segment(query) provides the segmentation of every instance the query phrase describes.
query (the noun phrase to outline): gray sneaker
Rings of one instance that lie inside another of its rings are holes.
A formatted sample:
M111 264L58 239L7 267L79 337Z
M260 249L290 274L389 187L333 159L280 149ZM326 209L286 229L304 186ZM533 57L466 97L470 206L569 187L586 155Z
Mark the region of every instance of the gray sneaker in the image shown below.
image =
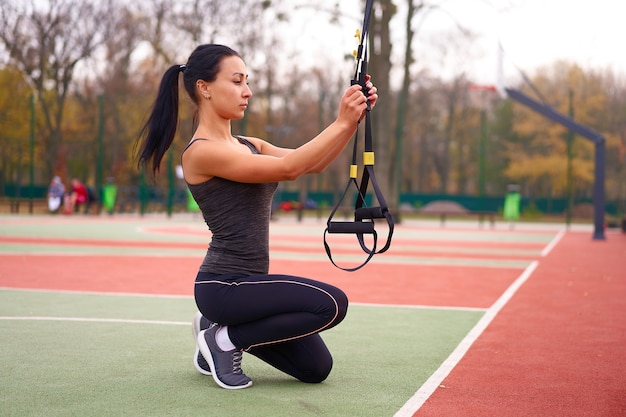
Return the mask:
M200 351L209 364L213 378L220 387L227 389L239 389L246 388L252 385L252 381L241 371L242 351L237 349L229 351L222 351L217 345L215 335L220 326L213 326L206 330L202 330L198 336L198 344Z
M207 375L211 375L211 370L209 365L201 353L198 347L197 342L197 338L200 331L207 329L212 326L215 326L216 324L207 319L199 312L197 312L192 322L192 332L196 346L193 359L194 367L202 374Z

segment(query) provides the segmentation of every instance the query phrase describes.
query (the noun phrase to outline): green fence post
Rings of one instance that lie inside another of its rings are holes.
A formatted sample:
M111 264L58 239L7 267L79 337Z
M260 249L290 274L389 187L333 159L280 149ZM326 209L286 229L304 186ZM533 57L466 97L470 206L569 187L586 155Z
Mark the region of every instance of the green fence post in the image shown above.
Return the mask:
M175 175L173 163L173 153L171 149L167 153L168 175L168 184L167 207L167 216L171 217L173 211L175 188Z
M29 213L33 215L34 193L34 148L35 126L35 96L33 92L30 101L31 112L30 127L30 152L29 175Z
M486 192L486 151L487 129L487 116L486 111L483 107L480 114L480 130L479 153L479 167L478 190L480 210L485 210L485 201L484 203Z
M103 158L103 141L104 119L104 94L99 94L97 98L98 100L98 117L97 140L97 159L96 168L95 185L97 197L99 202L103 202L103 165L104 167Z
M147 190L145 176L145 170L142 166L140 173L139 196L139 200L140 206L139 208L140 214L142 217L145 213L147 204Z
M574 137L574 132L570 129L568 129L567 136L567 174L566 183L567 197L566 220L566 226L569 228L572 219L573 209L573 168L572 164L573 152L572 148ZM573 95L573 90L570 89L569 94L569 116L572 120L574 118Z

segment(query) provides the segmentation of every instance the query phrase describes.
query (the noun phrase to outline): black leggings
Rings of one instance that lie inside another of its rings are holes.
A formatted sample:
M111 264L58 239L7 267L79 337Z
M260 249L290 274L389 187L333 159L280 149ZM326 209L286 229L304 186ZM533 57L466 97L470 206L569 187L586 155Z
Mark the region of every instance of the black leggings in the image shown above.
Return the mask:
M228 326L229 337L235 346L245 350L280 370L304 382L322 382L328 375L332 367L332 356L318 333L333 327L342 321L347 313L348 299L344 292L334 286L313 280L293 276L273 274L244 276L222 275L199 272L195 284L195 298L199 311L211 321Z

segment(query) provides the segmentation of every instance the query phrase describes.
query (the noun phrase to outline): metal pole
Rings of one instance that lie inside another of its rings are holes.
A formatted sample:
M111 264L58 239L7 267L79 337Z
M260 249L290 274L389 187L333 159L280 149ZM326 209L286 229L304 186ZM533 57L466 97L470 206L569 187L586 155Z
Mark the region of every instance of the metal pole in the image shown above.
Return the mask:
M396 151L395 153L394 174L396 182L396 205L395 203L396 211L396 220L400 221L401 192L402 194L402 160L404 125L404 121L406 109L401 107L398 111L398 117L395 134L395 145ZM399 94L399 98L398 102L400 106L407 102L407 93L406 89L402 89Z
M480 114L480 127L481 131L479 145L479 166L478 189L479 198L480 206L480 210L485 210L484 203L484 199L486 191L486 138L487 134L486 109L483 107Z
M171 217L173 210L174 199L175 183L175 175L173 163L173 153L171 149L167 152L168 174L168 186L167 209L167 213L168 217Z
M139 208L140 214L142 217L145 213L147 204L148 195L147 197L147 186L145 176L145 169L143 166L140 171L139 197L139 204L140 202Z
M594 196L594 204L595 208L594 213L594 227L593 240L605 240L604 226L605 204L605 175L606 153L605 140L603 137L596 143L595 150L595 181L593 194Z
M98 198L98 206L101 207L103 199L103 147L104 111L104 97L101 93L98 97L98 107L99 111L98 116L97 145L97 156L95 185Z
M570 129L568 129L567 136L567 170L566 187L567 197L566 220L566 226L569 228L572 219L573 201L573 172L572 157L573 159L572 149L574 136L574 132ZM574 119L573 96L573 90L569 89L569 116L572 120Z
M325 94L324 89L321 85L318 98L318 131L322 131L324 128L324 108ZM322 203L321 194L323 176L324 174L322 173L317 175L316 187L318 195L318 198L316 202L317 206L317 215L318 219L321 218Z
M487 105L488 107L487 94L490 92L498 92L497 88L493 85L484 85L470 84L468 89L482 92L480 118L480 136L478 146L478 167L477 190L479 209L482 210L486 210L486 168L487 134Z
M35 96L33 92L30 101L31 112L30 127L30 147L29 188L29 213L33 215L34 185L34 149L35 127Z

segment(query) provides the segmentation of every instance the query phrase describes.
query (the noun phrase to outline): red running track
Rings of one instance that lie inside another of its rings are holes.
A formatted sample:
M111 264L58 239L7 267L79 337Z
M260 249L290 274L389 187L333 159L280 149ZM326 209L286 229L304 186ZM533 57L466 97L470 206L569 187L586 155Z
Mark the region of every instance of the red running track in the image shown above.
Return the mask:
M550 416L613 417L626 416L626 234L609 234L606 241L593 241L587 233L569 232L547 257L541 259L536 270L495 318L439 387L414 415L415 417L468 416L476 417L487 416L509 417Z

